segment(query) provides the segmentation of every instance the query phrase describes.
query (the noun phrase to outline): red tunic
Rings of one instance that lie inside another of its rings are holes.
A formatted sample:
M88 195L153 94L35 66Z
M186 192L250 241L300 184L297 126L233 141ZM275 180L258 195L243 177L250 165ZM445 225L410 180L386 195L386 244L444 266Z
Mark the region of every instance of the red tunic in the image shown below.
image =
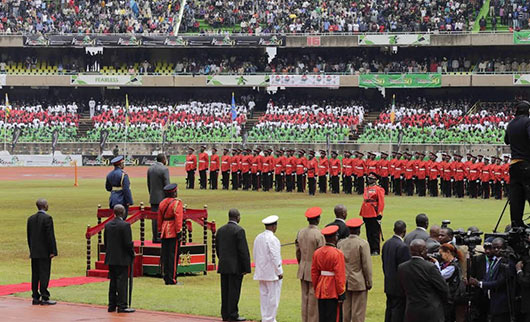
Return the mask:
M230 169L231 157L228 155L223 155L221 158L221 171L223 172L230 171Z
M404 170L406 160L396 160L395 165L393 177L395 178L399 178L404 174L405 168Z
M368 173L373 172L377 174L378 172L378 163L376 160L372 160L368 159L370 160L366 160L366 173Z
M318 161L318 168L317 175L319 176L323 176L327 175L329 166L329 162L327 158L323 157L325 158L320 157Z
M453 174L453 178L457 181L463 181L465 176L465 167L464 163L457 161L453 162L452 161L451 168Z
M329 159L329 172L331 176L337 176L339 175L341 171L341 167L340 160L334 158L330 158L332 159Z
M172 198L166 198L159 204L158 221L158 230L161 234L161 239L176 238L178 233L181 231L183 222L183 208L182 203L180 199Z
M509 167L509 163L505 163L502 165L503 175L503 179L507 185L510 181Z
M439 162L428 160L426 166L428 172L428 176L430 180L434 180L438 178L439 175L440 177L440 166Z
M479 179L482 169L481 170L481 165L478 163L472 163L469 168L469 172L467 178L471 181L475 181Z
M333 245L326 244L314 252L311 267L311 276L316 298L321 299L338 299L345 291L346 282L345 269L345 261L343 253Z
M314 178L317 173L318 167L318 163L316 159L314 158L308 161L307 170L307 174L308 178Z
M442 179L446 180L450 180L453 176L453 172L452 170L451 163L450 162L442 161L441 163L440 161L441 175Z
M257 156L252 156L250 157L251 169L251 173L255 174L259 171L260 171L261 166L260 165L260 158Z
M191 154L190 154L186 156L186 161L185 170L188 171L192 171L196 170L197 164L197 159L195 155Z
M305 157L301 157L296 159L297 163L296 164L296 173L297 175L301 175L305 173L307 170L307 166L308 162L306 158Z
M378 172L377 174L382 177L388 177L390 174L391 169L390 166L390 161L386 159L382 159L378 161Z
M419 180L421 180L426 179L427 175L427 162L422 160L418 160L416 164L416 175Z
M275 158L275 174L280 174L285 171L285 166L287 159L285 156L282 156Z
M490 182L488 181L492 180L491 169L491 165L489 164L487 165L483 165L482 170L480 176L480 180L483 182Z
M404 176L405 179L412 179L415 174L416 171L415 166L415 161L413 160L404 160L403 164Z
M243 173L247 173L250 171L251 163L252 156L248 155L245 155L241 157L241 170Z
M345 176L351 176L353 172L352 163L353 160L350 158L343 158L342 161L342 174Z
M503 174L502 166L500 165L494 164L496 165L492 165L491 169L493 181L498 182L502 180Z
M291 175L296 170L297 158L293 156L292 156L288 158L287 158L285 166L285 174L287 175Z
M215 171L219 170L219 165L220 167L219 160L219 155L215 154L212 154L210 158L210 171Z
M354 175L358 177L362 176L366 174L366 165L364 160L356 158L357 159L352 159L353 173Z
M235 172L239 171L239 159L237 155L233 155L235 156L230 157L230 168L231 172Z
M274 168L274 157L270 155L263 158L262 171L265 172L272 172Z
M204 152L199 154L199 171L206 170L208 169L209 158L207 153Z
M364 200L360 210L360 216L364 218L373 218L379 215L383 216L385 191L382 187L375 185L371 186L367 186L364 190Z

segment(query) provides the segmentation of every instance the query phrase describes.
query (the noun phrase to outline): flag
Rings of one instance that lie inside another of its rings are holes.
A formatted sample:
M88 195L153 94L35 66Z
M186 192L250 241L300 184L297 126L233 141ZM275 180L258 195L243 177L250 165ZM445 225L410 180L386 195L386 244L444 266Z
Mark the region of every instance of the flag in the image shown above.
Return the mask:
M128 96L126 93L126 106L125 117L125 121L127 128L129 125L129 105Z
M232 94L231 111L231 115L232 121L235 121L237 117L237 114L235 102L235 97L233 92Z
M11 112L11 110L9 102L8 94L6 92L5 97L5 120L6 118L6 121L9 116Z
M393 124L395 120L395 94L393 95L391 111L390 116L391 123Z

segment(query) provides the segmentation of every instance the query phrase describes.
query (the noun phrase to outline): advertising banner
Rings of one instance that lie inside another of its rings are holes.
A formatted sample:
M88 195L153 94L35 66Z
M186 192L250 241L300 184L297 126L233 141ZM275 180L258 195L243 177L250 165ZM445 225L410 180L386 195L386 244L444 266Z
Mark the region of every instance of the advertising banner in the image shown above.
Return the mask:
M420 46L430 45L430 34L398 34L396 35L386 34L384 35L358 35L358 44L361 46L388 45L393 45L397 46L401 45Z
M82 155L83 166L111 166L110 161L115 157L112 155L98 156L94 155ZM150 166L156 162L156 155L132 155L127 157L125 163L126 166Z
M80 166L82 165L82 155L65 155L59 154L57 155L0 155L0 167L16 166L25 167L33 166L44 167L58 167L71 166L73 165L73 161L77 161L77 165Z
M270 86L287 87L340 87L340 75L271 75L270 82Z
M207 77L206 84L208 86L244 86L255 87L253 86L261 87L268 86L270 75L210 75Z
M530 44L530 31L515 31L514 30L513 35L514 44Z
M359 87L368 88L432 88L441 87L441 73L427 73L425 74L363 74L359 76Z
M185 164L186 160L186 155L170 155L169 160L169 166L182 166Z
M71 75L71 85L92 86L90 85L99 86L142 86L142 75L89 75L79 74L77 75Z
M530 74L514 74L513 77L513 84L516 85L530 85Z
M122 34L118 35L28 35L24 36L24 46L78 46L82 47L89 46L133 46L156 47L192 47L199 46L204 47L227 46L253 47L282 46L285 44L285 37L273 35L254 36L236 35L208 35L186 36L156 35L145 35Z

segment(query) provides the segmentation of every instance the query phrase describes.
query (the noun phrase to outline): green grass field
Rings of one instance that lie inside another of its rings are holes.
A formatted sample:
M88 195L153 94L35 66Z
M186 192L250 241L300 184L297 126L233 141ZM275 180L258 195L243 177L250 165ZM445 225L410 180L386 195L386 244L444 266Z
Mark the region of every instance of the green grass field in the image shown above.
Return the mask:
M1 247L0 284L30 282L30 266L25 232L27 217L35 212L34 200L41 197L48 199L50 206L49 212L54 218L59 255L52 263L52 278L83 276L85 272L85 243L84 234L87 224L94 225L96 221L95 212L98 204L107 205L108 196L103 180L80 180L80 187L74 188L71 180L29 181L4 181L0 183L2 193L0 207L3 221L0 230ZM321 225L333 221L333 207L342 202L349 210L349 218L357 216L362 198L358 196L326 195L312 197L302 194L218 191L180 190L179 197L191 208L200 208L207 203L211 219L217 220L218 227L226 222L228 208L238 208L242 214L241 225L246 229L250 249L256 235L262 231L261 219L272 214L278 214L280 218L277 235L282 243L293 242L299 229L307 225L303 214L308 207L319 206L324 210ZM419 212L427 213L432 223L439 223L444 219L451 219L453 228L475 225L488 232L492 230L504 205L504 201L405 197L387 197L383 223L384 237L391 238L393 221L401 218L407 222L409 231L415 228L414 219ZM220 316L220 291L218 274L212 272L205 276L182 277L183 286L164 286L161 279L143 277L135 280L133 303L135 308L186 313L199 315ZM278 316L278 321L300 321L300 289L296 275L297 265L284 266L285 274ZM52 298L56 300L106 305L108 282L85 285L51 289ZM385 304L380 257L373 257L374 287L369 293L367 321L376 322L383 320ZM239 312L248 318L258 320L260 316L258 284L249 275L244 280ZM136 203L149 201L144 178L132 178L133 197ZM295 258L294 246L285 246L282 250L283 259ZM173 181L184 187L184 177L174 177ZM134 237L138 238L139 224L133 227ZM500 226L507 225L509 221L507 213ZM30 293L21 293L14 296L30 297ZM148 231L145 238L152 238Z

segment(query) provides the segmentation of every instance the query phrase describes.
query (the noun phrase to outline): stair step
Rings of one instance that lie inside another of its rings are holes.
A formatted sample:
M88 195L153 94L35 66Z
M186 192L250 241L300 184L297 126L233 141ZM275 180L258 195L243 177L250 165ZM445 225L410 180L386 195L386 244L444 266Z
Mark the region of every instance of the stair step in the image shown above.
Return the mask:
M108 270L92 269L87 272L87 277L97 277L108 278L109 271Z
M105 265L103 261L97 261L95 265L96 265L96 269L103 270L109 270L108 265Z

